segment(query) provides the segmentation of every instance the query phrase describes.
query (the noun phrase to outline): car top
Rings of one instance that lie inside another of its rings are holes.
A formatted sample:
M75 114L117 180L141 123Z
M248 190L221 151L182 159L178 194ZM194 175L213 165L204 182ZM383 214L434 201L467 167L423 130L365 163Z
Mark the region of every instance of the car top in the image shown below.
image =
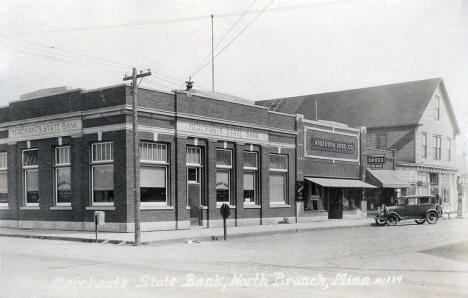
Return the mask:
M396 198L398 199L409 198L413 198L428 197L434 197L434 198L437 196L433 195L409 195L407 196L403 196Z

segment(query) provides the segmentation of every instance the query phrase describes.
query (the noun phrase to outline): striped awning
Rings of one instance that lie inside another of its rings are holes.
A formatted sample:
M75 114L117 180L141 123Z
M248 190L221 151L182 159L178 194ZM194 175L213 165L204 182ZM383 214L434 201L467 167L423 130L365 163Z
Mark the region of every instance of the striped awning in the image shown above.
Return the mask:
M311 182L315 183L324 187L346 188L376 188L376 187L372 185L356 179L350 179L328 178L321 178L309 177L305 177L305 179Z

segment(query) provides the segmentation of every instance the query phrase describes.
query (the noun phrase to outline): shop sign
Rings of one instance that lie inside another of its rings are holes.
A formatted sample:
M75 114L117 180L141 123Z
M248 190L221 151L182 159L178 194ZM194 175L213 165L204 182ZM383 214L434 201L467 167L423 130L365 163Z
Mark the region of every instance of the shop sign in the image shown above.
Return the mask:
M330 132L322 130L318 130L311 128L306 128L304 136L305 138L305 157L352 161L359 161L359 137L358 133L352 133Z
M19 125L9 128L9 138L14 141L26 140L59 136L64 136L77 133L81 133L82 129L82 121L78 118L74 118L74 119L56 120L39 122L31 124Z
M379 168L383 168L383 167L385 163L385 156L383 155L373 156L369 155L368 157L367 155L367 163L370 168L375 169Z
M243 141L264 142L268 142L268 135L267 133L252 129L238 126L234 126L222 125L211 123L200 122L196 121L177 121L177 128L178 134L190 136L203 137L236 141Z

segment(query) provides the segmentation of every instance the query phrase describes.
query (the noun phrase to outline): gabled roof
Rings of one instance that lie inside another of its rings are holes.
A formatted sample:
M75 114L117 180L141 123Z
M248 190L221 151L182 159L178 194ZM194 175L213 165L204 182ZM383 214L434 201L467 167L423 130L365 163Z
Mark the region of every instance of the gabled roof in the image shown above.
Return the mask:
M441 78L430 79L364 88L317 94L305 95L274 100L256 101L257 104L269 107L275 111L294 114L299 113L310 119L316 119L315 107L317 104L317 118L345 123L351 126L379 127L409 125L417 125L435 91L442 81ZM455 131L460 132L448 97L446 95L448 109ZM443 92L447 95L443 84Z

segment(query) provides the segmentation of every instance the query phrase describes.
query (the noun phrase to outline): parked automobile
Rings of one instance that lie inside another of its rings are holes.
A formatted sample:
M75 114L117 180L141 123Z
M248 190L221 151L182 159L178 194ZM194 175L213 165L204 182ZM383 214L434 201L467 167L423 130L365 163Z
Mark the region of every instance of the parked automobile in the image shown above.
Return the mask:
M395 225L400 221L405 220L414 219L417 224L423 224L426 222L433 224L437 223L442 214L442 209L437 196L429 195L423 195L419 196L415 195L416 196L406 196L398 198L395 206L383 206L380 211L380 213L374 218L377 225Z

